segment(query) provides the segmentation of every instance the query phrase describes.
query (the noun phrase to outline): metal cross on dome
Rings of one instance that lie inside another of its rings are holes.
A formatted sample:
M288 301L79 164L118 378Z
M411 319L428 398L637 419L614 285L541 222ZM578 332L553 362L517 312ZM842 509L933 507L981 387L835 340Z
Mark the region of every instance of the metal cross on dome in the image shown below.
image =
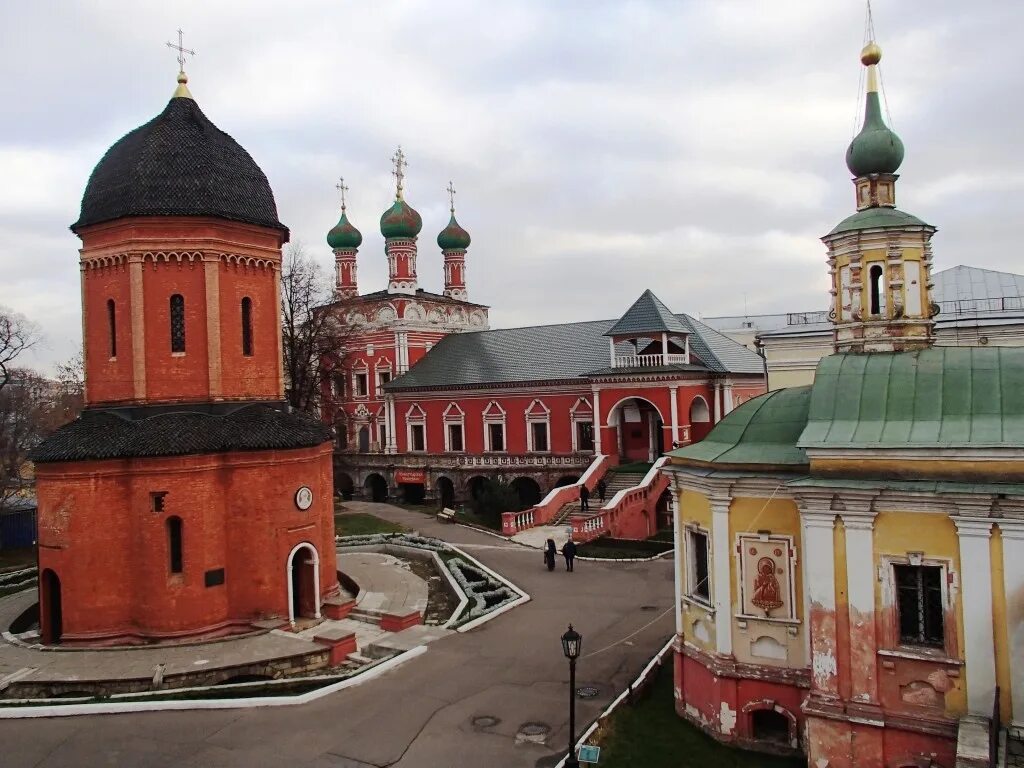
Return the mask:
M343 213L346 211L346 194L349 189L344 182L344 177L339 177L339 183L334 186L339 190L341 198L341 209Z
M400 144L392 159L395 169L392 173L396 180L396 199L400 200L403 199L404 168L408 166L404 154Z
M450 203L450 211L454 216L455 208L454 202L456 191L451 180L450 180L446 189L449 195Z
M180 28L177 30L178 36L178 44L176 45L170 42L166 43L167 47L178 51L177 60L179 64L180 72L184 72L185 54L193 56L197 54L194 50L183 48L183 32Z

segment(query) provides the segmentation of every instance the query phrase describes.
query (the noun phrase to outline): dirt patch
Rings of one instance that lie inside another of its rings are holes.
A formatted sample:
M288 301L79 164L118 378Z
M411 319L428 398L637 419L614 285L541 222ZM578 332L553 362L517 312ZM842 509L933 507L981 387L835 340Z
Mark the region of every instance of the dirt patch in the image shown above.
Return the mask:
M444 624L458 607L459 603L455 598L445 581L445 577L437 572L433 562L410 559L405 560L412 572L428 583L428 603L424 619L424 623L428 625L437 625Z

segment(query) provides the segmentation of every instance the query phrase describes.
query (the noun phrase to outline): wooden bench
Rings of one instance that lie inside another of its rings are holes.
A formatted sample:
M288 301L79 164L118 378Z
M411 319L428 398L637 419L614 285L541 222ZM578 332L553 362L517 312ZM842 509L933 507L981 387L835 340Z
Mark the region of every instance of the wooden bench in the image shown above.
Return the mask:
M436 520L443 522L454 522L456 513L455 510L446 507L436 514Z

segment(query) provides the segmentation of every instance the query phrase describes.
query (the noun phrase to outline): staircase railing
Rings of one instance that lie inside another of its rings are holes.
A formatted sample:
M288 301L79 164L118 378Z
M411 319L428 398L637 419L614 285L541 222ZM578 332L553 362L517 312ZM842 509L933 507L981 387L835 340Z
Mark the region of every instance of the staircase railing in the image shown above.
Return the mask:
M502 534L509 536L531 527L548 524L556 518L564 506L580 499L580 488L585 485L589 492L593 490L597 483L609 468L615 465L618 460L617 456L598 454L578 481L572 484L552 489L540 503L522 512L510 512L502 514Z
M652 466L639 485L618 491L605 506L591 514L577 514L572 517L573 540L582 544L606 533L618 538L644 538L654 534L649 524L658 500L670 484L667 474L660 471L669 458L663 456Z

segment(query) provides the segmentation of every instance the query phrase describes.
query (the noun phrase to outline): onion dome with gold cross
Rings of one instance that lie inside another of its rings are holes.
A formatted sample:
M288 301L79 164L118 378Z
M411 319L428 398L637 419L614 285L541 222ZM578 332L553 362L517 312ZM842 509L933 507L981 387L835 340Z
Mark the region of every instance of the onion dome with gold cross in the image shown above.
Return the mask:
M327 234L327 243L333 250L344 249L358 249L362 242L362 236L358 229L351 224L347 217L346 206L346 193L348 189L342 177L336 186L341 196L341 216L338 222Z
M383 213L380 222L380 229L382 234L386 239L399 238L416 238L422 229L422 219L419 213L404 200L404 169L407 164L400 145L392 160L396 170L392 172L396 180L396 196L393 205Z
M471 240L469 233L459 225L455 217L455 206L454 202L455 190L453 183L449 182L447 189L450 203L450 220L447 226L437 235L437 242L442 251L455 250L465 250L469 247Z
M902 163L904 156L904 147L902 141L883 121L878 88L877 65L881 58L881 48L871 41L864 48L861 54L861 61L867 68L867 90L864 122L861 131L854 137L846 153L846 165L856 178L879 173L895 173Z

